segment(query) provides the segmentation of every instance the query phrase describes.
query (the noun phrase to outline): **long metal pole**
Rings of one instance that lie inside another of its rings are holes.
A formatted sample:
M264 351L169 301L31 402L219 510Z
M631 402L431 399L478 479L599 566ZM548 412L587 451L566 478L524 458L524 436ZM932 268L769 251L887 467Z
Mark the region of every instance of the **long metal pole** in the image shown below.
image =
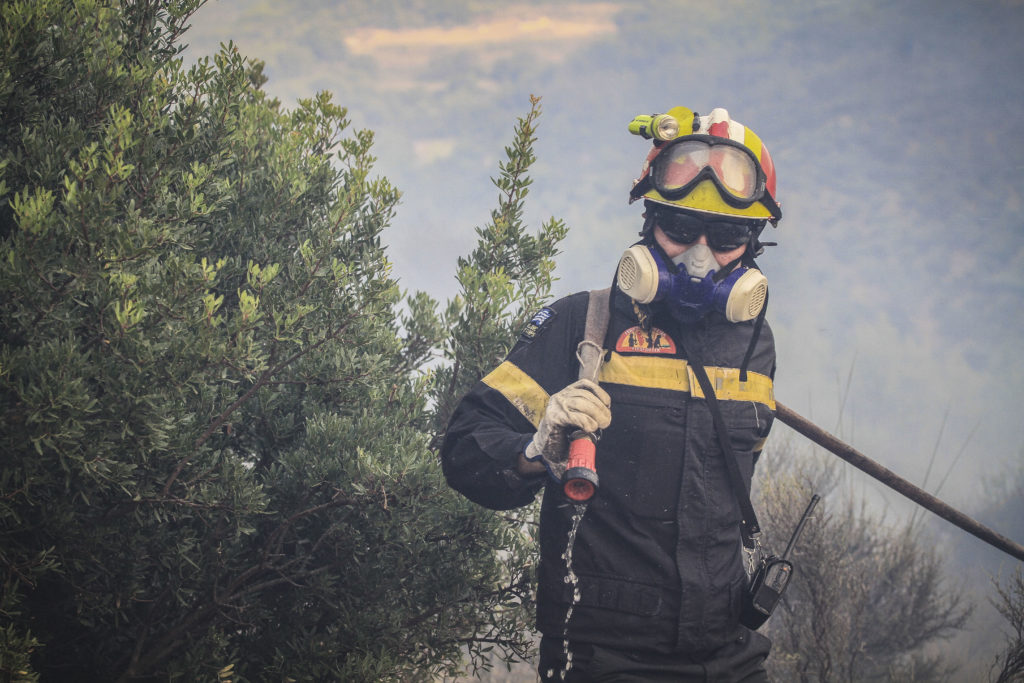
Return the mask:
M987 543L1024 562L1024 547L992 530L950 506L867 457L782 404L776 402L776 416L780 421L837 456L923 507Z

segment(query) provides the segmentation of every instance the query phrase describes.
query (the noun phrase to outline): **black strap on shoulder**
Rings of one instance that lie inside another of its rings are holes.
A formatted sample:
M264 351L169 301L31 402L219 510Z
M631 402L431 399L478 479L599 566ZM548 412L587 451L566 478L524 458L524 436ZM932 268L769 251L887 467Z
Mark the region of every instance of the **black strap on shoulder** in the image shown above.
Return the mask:
M727 428L711 383L701 359L691 354L684 348L696 378L708 403L717 436L725 461L726 468L741 511L742 519L741 531L744 546L751 549L755 547L755 540L761 531L749 494L743 482L737 459L731 445Z

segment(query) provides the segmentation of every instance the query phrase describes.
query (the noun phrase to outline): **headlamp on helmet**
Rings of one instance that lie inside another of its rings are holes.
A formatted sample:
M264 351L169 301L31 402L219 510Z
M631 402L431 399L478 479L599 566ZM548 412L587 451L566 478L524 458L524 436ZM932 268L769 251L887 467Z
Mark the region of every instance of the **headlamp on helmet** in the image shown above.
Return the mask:
M655 139L661 141L672 140L678 136L680 127L679 121L669 114L656 114L652 115L638 115L629 123L629 131L646 139Z

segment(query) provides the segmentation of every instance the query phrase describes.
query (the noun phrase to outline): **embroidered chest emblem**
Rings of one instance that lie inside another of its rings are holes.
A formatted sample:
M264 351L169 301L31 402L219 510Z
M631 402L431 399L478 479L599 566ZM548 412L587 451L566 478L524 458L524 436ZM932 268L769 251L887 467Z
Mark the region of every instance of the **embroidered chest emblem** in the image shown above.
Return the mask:
M663 331L653 326L649 332L637 325L624 331L620 336L616 344L615 351L623 353L675 354L677 350L675 342Z

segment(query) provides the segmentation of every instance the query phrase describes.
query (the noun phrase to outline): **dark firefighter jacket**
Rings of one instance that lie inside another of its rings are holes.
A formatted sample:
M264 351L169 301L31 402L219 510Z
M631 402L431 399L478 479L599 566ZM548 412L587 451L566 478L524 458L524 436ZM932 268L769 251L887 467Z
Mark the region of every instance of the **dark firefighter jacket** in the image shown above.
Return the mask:
M746 381L741 383L739 370L753 334L754 323L732 324L716 313L689 327L656 310L641 313L625 295L614 295L600 383L611 396L612 421L597 443L596 468L601 483L580 524L572 556L574 573L578 576L579 598L568 626L568 639L630 650L707 653L737 638L742 595L747 584L740 533L740 513L716 438L710 412L684 353L684 347L704 358L748 492L755 462L773 421L774 342L767 324L762 329L748 365ZM506 359L462 400L450 422L442 452L444 472L450 485L477 503L492 509L508 509L529 503L549 477L520 477L515 465L542 417L548 397L578 378L576 348L583 335L588 297L584 292L560 300L536 315ZM562 639L573 592L564 558L574 507L555 484L546 487L541 510L537 621L541 633Z

